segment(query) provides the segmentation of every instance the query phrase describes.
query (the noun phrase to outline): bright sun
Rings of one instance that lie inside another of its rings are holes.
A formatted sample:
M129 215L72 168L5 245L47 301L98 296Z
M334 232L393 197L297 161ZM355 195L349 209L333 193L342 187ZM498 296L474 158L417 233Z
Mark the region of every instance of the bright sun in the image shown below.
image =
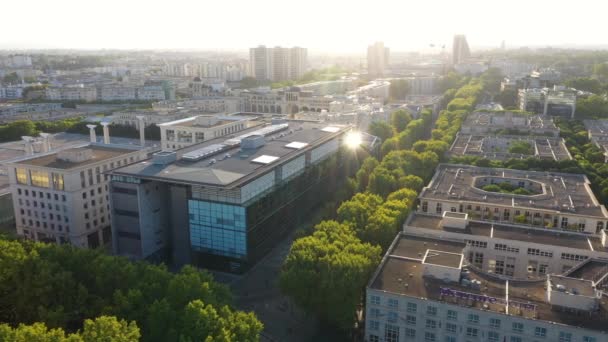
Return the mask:
M344 143L349 147L354 149L355 148L359 147L362 141L361 133L352 131L348 133L347 133L344 139Z

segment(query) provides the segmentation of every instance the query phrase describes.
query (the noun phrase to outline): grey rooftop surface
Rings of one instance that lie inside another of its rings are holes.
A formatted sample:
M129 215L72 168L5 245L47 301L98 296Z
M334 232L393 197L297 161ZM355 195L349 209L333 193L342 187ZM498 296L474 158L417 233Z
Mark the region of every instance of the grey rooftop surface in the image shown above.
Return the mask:
M47 168L62 169L66 170L100 162L106 160L129 154L137 151L137 149L131 148L124 148L114 145L108 145L91 144L87 145L68 149L64 151L88 150L92 150L92 158L81 162L72 162L60 159L57 152L50 153L39 156L35 156L29 159L25 159L15 163L23 165L43 167Z
M599 302L599 311L588 314L584 314L569 312L552 307L545 299L546 291L546 280L534 281L518 281L510 280L508 286L506 281L498 279L473 268L469 268L468 279L479 281L481 286L474 287L425 276L422 260L409 257L412 254L397 246L409 245L424 242L438 250L452 249L457 245L449 246L450 242L444 239L427 238L421 241L419 237L400 233L392 244L372 278L368 284L369 289L460 306L503 314L507 306L505 298L509 299L508 314L518 317L574 326L603 332L607 331L605 318L608 313L608 303L604 296ZM482 296L497 299L493 301L481 301L469 299L460 299L457 295L453 296L442 294L442 289L450 291ZM464 247L464 243L460 243L461 249L455 253L460 253ZM575 278L572 282L578 282ZM561 281L562 277L557 278Z
M238 146L224 150L219 154L196 161L181 160L181 155L213 145L221 144L234 136L226 136L214 139L178 150L176 162L165 165L157 165L150 159L132 164L128 166L114 170L114 174L146 179L159 180L179 183L208 185L222 187L236 185L259 176L279 164L301 155L306 151L316 147L349 130L349 126L331 126L338 127L338 132L328 132L321 130L329 125L307 122L289 121L287 130L275 133L266 137L264 145L256 149L247 149L243 150ZM276 161L267 164L251 162L255 159L264 155L278 157ZM301 142L309 145L300 149L289 148L284 146L293 142ZM263 126L259 126L237 132L235 136L239 136L259 130ZM287 133L282 137L280 133Z
M606 210L597 200L589 187L589 182L585 175L560 173L477 167L468 165L446 164L440 164L430 183L423 189L419 196L421 200L435 200L496 205L515 208L549 210L557 213L561 212L574 215L583 215L604 218L608 217ZM499 180L517 179L526 183L543 184L544 193L530 196L485 191L474 186L476 179L482 180L491 178Z
M443 217L417 213L413 213L406 224L406 226L417 228L421 228L449 232L455 232L470 235L472 240L475 236L480 236L492 238L518 241L541 244L549 246L574 248L588 250L602 251L608 252L608 248L602 246L600 237L593 235L574 233L555 229L541 228L533 228L525 226L506 225L497 223L474 221L469 221L468 225L464 230L453 228L442 227L441 222Z

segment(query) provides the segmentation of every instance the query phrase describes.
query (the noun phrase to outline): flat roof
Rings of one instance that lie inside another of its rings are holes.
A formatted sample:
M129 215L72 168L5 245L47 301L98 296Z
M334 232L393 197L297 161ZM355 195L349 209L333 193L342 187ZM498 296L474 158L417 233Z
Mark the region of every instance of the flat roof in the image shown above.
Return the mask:
M579 249L588 250L603 251L608 252L608 248L602 246L599 236L578 234L566 231L559 231L555 229L533 228L526 226L504 225L505 224L476 221L469 221L466 229L451 228L442 226L442 217L418 213L413 213L405 225L407 227L421 228L439 231L452 232L473 236L511 240L540 244L551 246L575 248Z
M421 192L419 196L420 200L432 200L487 204L516 208L523 208L538 209L574 215L581 215L607 218L608 214L605 209L597 200L589 187L589 182L585 175L550 172L530 171L496 168L486 168L467 165L449 164L440 164L437 168L435 174L430 182ZM518 195L485 191L474 186L476 180L486 181L484 180L494 179L498 182L516 179L525 183L543 187L543 193L531 196Z
M410 258L402 253L404 249L396 249L398 245L411 244L407 240L419 238L400 232L387 252L368 285L369 289L460 306L503 314L507 305L506 297L508 297L508 314L522 318L539 320L606 332L606 322L605 318L608 313L608 306L607 301L604 297L600 300L599 311L589 315L565 311L552 308L545 298L546 292L546 280L532 281L522 281L510 280L507 287L507 282L490 275L469 267L463 274L464 277L479 284L478 286L467 285L462 282L446 282L442 279L424 276L424 268L421 260ZM440 246L446 243L446 239L438 239L426 238L427 244ZM483 300L478 298L485 298L489 300Z
M517 130L524 129L530 129L541 130L553 133L559 131L553 120L550 116L524 114L520 113L507 111L503 112L477 111L467 115L465 121L463 122L463 126L477 126L495 129L504 129L509 128Z
M245 121L249 119L237 116L231 117L226 116L208 115L199 115L195 116L164 123L158 124L158 126L169 127L169 126L182 127L193 127L210 128L219 126L238 121ZM217 121L209 125L203 125L196 123L199 118L217 119Z
M570 160L571 157L564 143L562 138L530 136L514 136L504 135L498 136L479 134L458 134L450 150L451 156L476 156L489 159L504 160L514 158L522 158L534 157L539 159L562 160ZM533 150L533 154L519 154L509 152L508 146L517 141L523 141L529 143Z
M266 137L264 145L258 148L242 150L238 145L231 148L227 146L221 153L195 161L180 160L183 154L197 150L217 144L221 144L234 137L254 132L261 129L261 125L237 132L234 136L227 136L214 139L198 144L192 145L177 151L177 161L166 165L158 165L153 163L151 159L142 161L114 170L116 174L126 175L144 179L149 179L182 183L201 184L215 186L235 186L259 176L272 169L279 163L289 160L334 138L348 130L351 126L341 126L337 132L328 132L323 130L328 124L295 121L288 121L289 126L286 130L272 134ZM263 156L279 157L268 164L252 162ZM309 144L299 150L285 146L293 142L299 142Z
M25 165L61 169L69 169L76 168L125 155L138 151L137 149L123 147L119 147L115 145L109 145L87 144L89 145L71 148L63 151L92 150L92 158L81 162L72 162L64 160L58 158L58 152L55 152L15 162L16 165Z

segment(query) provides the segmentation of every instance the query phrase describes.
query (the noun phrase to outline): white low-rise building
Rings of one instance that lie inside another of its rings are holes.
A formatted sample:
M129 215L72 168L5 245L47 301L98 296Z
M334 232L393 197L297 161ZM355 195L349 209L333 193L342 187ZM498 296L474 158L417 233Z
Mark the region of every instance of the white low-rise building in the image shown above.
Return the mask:
M260 123L251 121L247 118L237 116L239 115L229 116L201 115L174 121L160 124L159 125L161 132L161 146L163 150L170 151L201 143L213 139L225 136L238 134L238 132L260 124Z

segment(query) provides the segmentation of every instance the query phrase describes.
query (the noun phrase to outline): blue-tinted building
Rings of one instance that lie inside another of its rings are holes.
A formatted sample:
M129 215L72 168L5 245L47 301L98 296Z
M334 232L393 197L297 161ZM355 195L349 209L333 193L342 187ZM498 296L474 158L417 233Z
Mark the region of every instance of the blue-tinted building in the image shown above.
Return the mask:
M269 123L239 132L239 136L230 136L212 140L173 152L165 151L157 153L153 158L112 171L111 196L114 253L137 259L141 258L167 260L178 265L191 263L201 266L241 273L270 250L288 231L307 218L311 211L322 203L325 196L337 190L349 169L344 162L351 154L342 148L342 138L352 127L300 121L284 121Z

